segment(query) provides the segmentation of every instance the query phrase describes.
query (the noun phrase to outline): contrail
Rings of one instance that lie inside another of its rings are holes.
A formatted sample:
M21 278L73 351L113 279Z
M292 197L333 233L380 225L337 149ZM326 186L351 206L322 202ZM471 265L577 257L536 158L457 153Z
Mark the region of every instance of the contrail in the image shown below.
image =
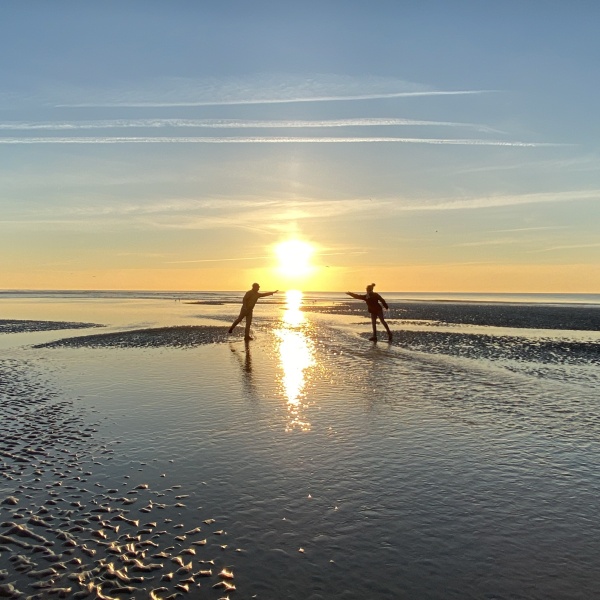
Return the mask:
M564 146L564 144L512 141L469 139L419 138L391 137L120 137L41 137L19 138L12 137L0 138L0 144L127 144L179 144L270 144L293 143L391 143L414 144L447 145L491 146L512 147L551 147Z
M342 96L325 96L285 98L225 100L217 101L163 102L132 102L81 103L57 104L55 108L102 108L121 107L142 108L147 107L156 108L210 106L245 105L276 104L310 102L324 102L370 100L406 97L468 95L490 93L494 90L459 90L455 91L425 91L399 92Z
M264 129L283 128L327 128L360 127L413 126L432 126L476 128L484 131L499 133L499 131L479 124L441 121L417 120L397 118L362 118L340 119L304 120L252 120L230 119L188 119L168 118L166 119L123 119L80 121L36 122L0 122L0 130L16 131L20 130L29 131L41 130L54 131L74 131L100 129L117 129L148 128L152 129L175 128L241 129L248 128Z

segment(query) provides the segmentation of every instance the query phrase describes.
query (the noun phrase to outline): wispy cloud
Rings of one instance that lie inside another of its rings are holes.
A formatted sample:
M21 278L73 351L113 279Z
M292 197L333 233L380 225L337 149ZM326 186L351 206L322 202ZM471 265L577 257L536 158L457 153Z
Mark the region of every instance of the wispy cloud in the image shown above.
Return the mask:
M553 147L563 145L561 144L515 141L472 139L438 138L375 137L230 137L138 137L109 136L103 137L10 137L0 138L0 144L8 145L27 144L277 144L300 143L373 143L418 144L443 145L486 146L513 147Z
M0 130L17 131L74 131L141 128L150 129L188 128L209 129L273 129L318 128L367 127L388 127L427 126L466 128L472 128L484 132L502 133L499 131L480 124L443 121L417 120L398 118L362 118L340 119L302 120L297 119L275 120L210 119L192 119L167 118L163 119L120 119L44 122L0 122Z
M566 226L538 226L534 227L530 227L516 228L507 229L493 230L492 233L526 233L538 231L542 231L566 229L569 228Z
M295 201L289 200L266 200L255 198L247 198L242 200L197 200L193 199L171 200L143 203L120 203L83 206L53 206L45 211L38 209L0 222L12 225L60 226L67 228L121 229L125 227L132 229L170 229L177 230L244 229L273 235L292 232L295 224L304 221L368 213L389 206L387 201L365 203L364 199Z
M234 257L199 259L172 261L167 261L162 264L184 264L207 263L232 262L261 260L272 259L273 255L267 255L265 256L255 256L251 257L245 256ZM314 254L315 257L320 256L337 256L341 255L345 256L350 255L362 255L368 252L364 250L347 250L343 252L322 252L316 251Z
M516 241L512 238L502 238L504 239L484 240L469 242L465 242L454 244L453 243L453 247L476 247L487 246L502 245L511 244Z
M600 157L593 155L591 156L572 157L559 159L552 159L525 161L518 161L508 164L492 164L474 167L452 168L454 174L469 174L505 171L531 171L535 170L549 172L567 171L578 172L598 171L600 168Z
M484 94L494 90L441 90L428 85L407 81L393 77L363 76L359 77L333 74L314 73L296 76L280 73L272 73L231 77L195 78L175 77L154 79L129 85L118 86L111 89L72 89L65 91L64 86L57 90L46 89L46 98L57 98L53 103L54 107L68 108L125 107L152 108L242 105L265 105L293 103L337 102L360 101L431 96L436 97Z
M600 242L594 242L596 243L563 245L555 246L534 251L535 252L546 252L567 250L576 249L596 248L600 248Z
M506 206L515 206L529 204L600 200L600 190L576 190L572 191L505 195L483 196L468 198L435 200L416 204L409 201L398 201L393 205L397 211L409 211L424 210L428 211L478 209Z
M335 102L384 99L408 97L472 95L477 94L489 93L493 90L464 90L436 91L425 91L399 92L347 95L336 95L284 97L234 99L185 101L134 101L130 100L98 102L89 102L57 104L56 108L115 108L119 107L136 108L162 108L241 105L263 105L293 103L320 102Z
M244 256L238 257L215 258L205 259L197 259L174 261L164 261L163 264L185 264L208 263L233 262L246 261L263 260L273 258L270 256L256 256L252 257Z

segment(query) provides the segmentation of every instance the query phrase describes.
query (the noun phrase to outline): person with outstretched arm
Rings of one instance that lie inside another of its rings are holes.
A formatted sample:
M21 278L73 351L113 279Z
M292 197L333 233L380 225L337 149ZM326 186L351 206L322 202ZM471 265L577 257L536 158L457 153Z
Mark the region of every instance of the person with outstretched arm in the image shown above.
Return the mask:
M350 292L346 292L346 294L356 299L362 300L366 302L371 318L373 334L369 341L377 342L377 330L376 325L378 318L388 333L388 341L391 342L393 338L392 333L384 318L383 309L388 309L388 305L381 295L374 292L374 283L366 286L366 294L357 294Z
M260 285L257 283L253 283L252 288L246 292L243 298L241 311L239 315L228 330L228 333L231 334L236 326L245 318L246 319L245 330L245 335L244 339L247 341L254 339L250 336L250 330L253 314L253 310L259 298L260 298L272 295L278 292L278 290L270 292L259 293Z

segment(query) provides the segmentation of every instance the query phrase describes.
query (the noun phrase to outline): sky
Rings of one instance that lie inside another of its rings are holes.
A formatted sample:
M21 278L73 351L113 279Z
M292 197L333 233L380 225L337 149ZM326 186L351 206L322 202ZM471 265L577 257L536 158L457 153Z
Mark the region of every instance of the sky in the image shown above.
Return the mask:
M592 1L328 1L63 1L6 0L0 7L0 289L246 290L256 280L264 290L359 291L374 281L378 291L600 293L600 80L598 76L600 4ZM277 251L291 242L296 256Z

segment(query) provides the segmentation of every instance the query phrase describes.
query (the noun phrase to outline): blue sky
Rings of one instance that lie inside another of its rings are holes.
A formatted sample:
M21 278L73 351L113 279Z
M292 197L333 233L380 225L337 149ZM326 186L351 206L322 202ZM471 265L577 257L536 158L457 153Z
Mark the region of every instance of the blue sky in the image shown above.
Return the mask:
M593 2L303 2L8 2L2 5L0 111L0 248L3 264L0 288L243 289L258 278L264 288L357 289L374 280L383 291L600 291L599 178L598 60L600 47L596 30L600 9ZM309 280L277 279L273 246L293 237L314 245L314 269Z

